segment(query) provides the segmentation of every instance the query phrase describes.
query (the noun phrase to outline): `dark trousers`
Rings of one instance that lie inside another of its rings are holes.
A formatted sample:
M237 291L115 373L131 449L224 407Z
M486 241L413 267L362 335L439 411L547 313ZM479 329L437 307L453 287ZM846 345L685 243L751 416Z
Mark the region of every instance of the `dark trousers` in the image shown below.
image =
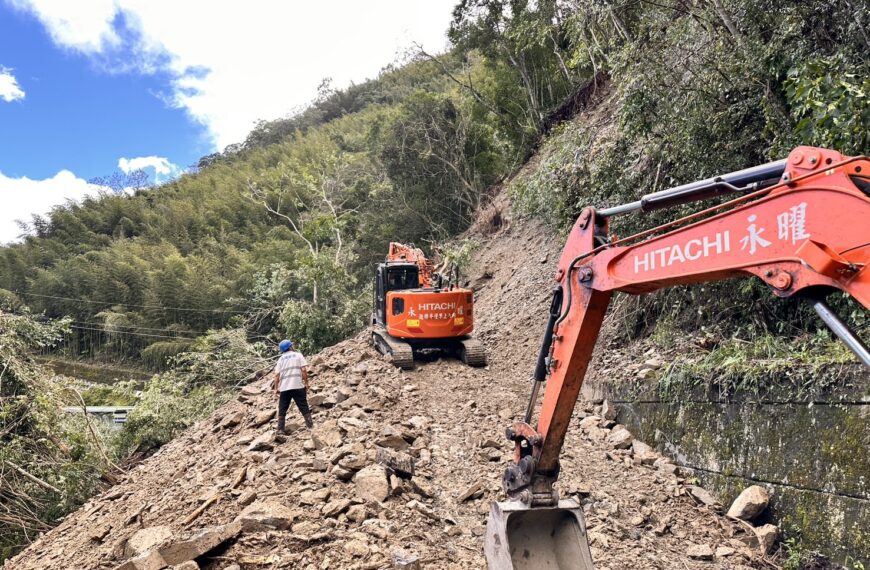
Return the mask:
M312 421L305 387L298 389L293 389L280 392L278 408L278 429L283 431L284 427L286 414L290 406L292 400L295 402L297 407L305 420L306 424L310 427Z

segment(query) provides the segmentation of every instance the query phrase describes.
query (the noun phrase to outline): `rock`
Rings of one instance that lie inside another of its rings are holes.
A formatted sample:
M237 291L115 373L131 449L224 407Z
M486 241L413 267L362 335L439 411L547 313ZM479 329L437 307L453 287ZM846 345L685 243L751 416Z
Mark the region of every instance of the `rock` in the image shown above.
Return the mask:
M365 505L354 505L349 508L346 514L347 518L352 521L357 522L365 521L368 515Z
M710 546L705 544L706 545L691 545L686 551L687 557L698 560L712 560L714 556L714 553Z
M716 549L715 554L716 557L719 558L730 556L736 552L734 548L729 547L725 546L721 546Z
M134 558L133 558L114 568L114 570L161 570L166 568L167 564L158 551L153 550Z
M338 479L342 481L348 481L352 479L355 473L354 471L345 468L341 466L336 466L331 470L331 474Z
M614 405L607 399L605 399L602 405L601 415L604 420L615 421L617 417L617 411Z
M257 493L253 490L247 490L240 495L237 501L241 506L245 506L249 505L254 502L257 498Z
M293 510L286 506L276 502L269 501L265 502L258 502L250 505L243 510L238 519L241 523L243 532L253 532L269 530L284 530L290 528L293 522L302 513Z
M434 491L429 483L417 478L412 478L409 483L413 491L419 495L425 498L430 498L434 497Z
M241 436L236 440L235 444L241 446L245 445L244 446L248 445L253 441L254 437L253 435L247 434L242 436Z
M666 458L660 457L654 461L653 466L656 469L665 473L672 474L676 474L677 466L673 464Z
M658 454L648 445L637 440L632 440L632 452L635 458L637 458L640 464L653 465L658 458Z
M393 568L401 570L420 570L421 566L419 561L419 557L415 554L409 553L402 551L392 552Z
M351 501L348 499L337 499L329 502L322 507L321 512L325 517L333 518L336 517L347 509L351 505Z
M155 526L141 529L135 532L126 542L124 549L124 554L126 558L130 558L138 556L169 539L174 534L172 530L169 526Z
M343 548L349 554L355 557L362 557L368 555L370 551L368 544L362 540L354 539L344 543Z
M376 462L392 470L401 477L408 478L414 476L414 459L407 453L399 451L394 451L387 448L378 448L376 456Z
M765 488L758 485L753 485L743 490L732 504L727 513L727 516L747 521L749 521L760 515L767 507L770 499L769 494Z
M607 437L606 441L617 449L626 449L632 446L633 437L627 428L618 424Z
M255 438L247 447L247 451L251 452L262 451L270 451L274 449L273 438L273 434L269 433L265 433Z
M252 383L245 386L241 389L241 394L245 396L256 396L264 391L265 384Z
M362 456L351 454L340 460L338 465L342 468L352 471L358 471L364 467L369 463L365 456Z
M374 442L377 446L389 448L399 451L406 451L410 446L406 440L400 435L394 434L392 435L388 435L377 440Z
M171 570L200 570L200 566L197 562L193 560L189 560L179 565L173 566Z
M758 539L761 551L766 554L770 552L775 544L779 534L778 527L772 524L767 524L754 529L755 534Z
M228 566L222 570L242 570L240 566L237 564L230 564L232 565Z
M111 529L109 525L102 526L91 529L88 535L89 540L96 542L100 542L107 536Z
M267 423L273 419L276 414L276 409L260 411L255 417L251 425L256 428L261 426Z
M340 447L344 441L340 430L338 427L337 422L333 420L329 420L321 423L315 426L312 431L312 438L322 446L329 447Z
M597 428L601 421L601 417L592 415L594 416L589 416L583 419L579 422L580 427L586 432L592 428Z
M716 498L704 488L692 485L685 487L691 496L700 503L713 507L718 506L718 502Z
M242 411L238 411L233 414L228 415L223 418L218 425L219 428L224 429L228 429L234 427L238 425L243 421L244 417L244 413Z
M464 491L457 499L458 502L461 503L467 500L472 499L476 499L482 497L483 495L482 485L477 481Z
M369 367L368 362L360 362L353 367L352 371L357 374L364 376L368 373Z
M370 500L378 502L382 502L389 496L390 492L386 471L383 466L375 464L367 466L356 474L353 479L356 486L357 496L364 500Z
M238 535L241 531L241 522L236 521L232 523L216 527L207 528L188 539L164 545L157 550L167 565L177 565L196 558L212 550L218 546Z

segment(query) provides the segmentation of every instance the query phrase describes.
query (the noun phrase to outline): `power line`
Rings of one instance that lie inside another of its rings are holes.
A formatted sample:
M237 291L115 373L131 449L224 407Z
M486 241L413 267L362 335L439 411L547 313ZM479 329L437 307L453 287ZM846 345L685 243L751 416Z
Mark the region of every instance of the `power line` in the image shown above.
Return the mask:
M94 301L86 299L47 295L25 292L15 292L16 295L62 300L73 301L83 303L107 305L121 305L129 307L157 309L167 311L182 311L206 313L227 313L242 314L247 311L228 309L200 309L176 307L169 307L157 305L150 305L126 303L120 302Z
M111 323L101 323L81 321L75 320L72 324L103 327L104 328L109 327L113 328L118 327L138 330L149 331L168 332L180 334L189 334L204 335L208 333L204 331L188 330L180 330L169 328L146 327L137 325L124 325Z
M134 336L157 338L161 338L177 340L197 340L192 337L173 336L139 333L127 331L111 331L100 328L93 328L71 325L72 329L89 331L100 332L108 334L122 334Z

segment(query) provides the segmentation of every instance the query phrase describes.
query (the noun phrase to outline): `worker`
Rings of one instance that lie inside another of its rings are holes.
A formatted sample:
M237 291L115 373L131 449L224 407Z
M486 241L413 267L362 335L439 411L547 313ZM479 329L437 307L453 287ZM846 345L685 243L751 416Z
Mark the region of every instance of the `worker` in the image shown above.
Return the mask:
M286 414L289 408L291 400L295 402L304 419L306 427L310 429L314 426L307 400L307 390L309 386L309 380L307 368L307 361L301 353L293 350L293 343L286 339L279 342L279 350L281 354L275 366L273 387L278 401L278 413L277 434L284 435Z

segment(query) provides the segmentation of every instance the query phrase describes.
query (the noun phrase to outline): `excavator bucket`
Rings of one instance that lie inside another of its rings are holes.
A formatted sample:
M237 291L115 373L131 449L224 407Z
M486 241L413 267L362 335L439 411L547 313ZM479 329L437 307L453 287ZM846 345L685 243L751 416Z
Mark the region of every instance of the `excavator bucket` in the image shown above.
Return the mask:
M594 570L585 525L580 506L572 500L563 500L553 507L531 507L519 502L492 502L485 541L485 553L489 570Z

